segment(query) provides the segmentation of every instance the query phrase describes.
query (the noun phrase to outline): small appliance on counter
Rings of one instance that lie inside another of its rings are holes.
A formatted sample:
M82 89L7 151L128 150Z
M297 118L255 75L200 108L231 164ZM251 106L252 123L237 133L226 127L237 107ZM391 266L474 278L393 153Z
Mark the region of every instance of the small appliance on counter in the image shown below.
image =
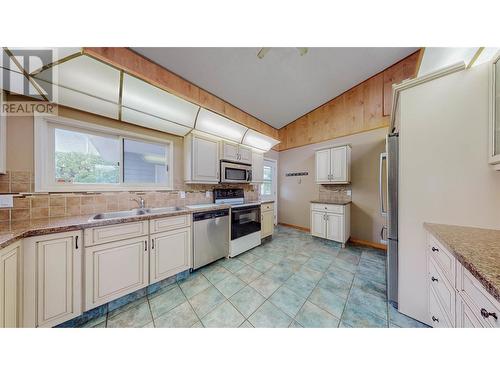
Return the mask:
M220 183L250 183L252 180L252 166L249 164L230 162L232 161L220 160L220 172L221 170L220 179Z
M261 244L261 227L260 202L245 202L243 189L235 188L231 189L214 189L214 202L217 204L227 204L231 206L231 235L229 247L229 256L233 257L238 255Z

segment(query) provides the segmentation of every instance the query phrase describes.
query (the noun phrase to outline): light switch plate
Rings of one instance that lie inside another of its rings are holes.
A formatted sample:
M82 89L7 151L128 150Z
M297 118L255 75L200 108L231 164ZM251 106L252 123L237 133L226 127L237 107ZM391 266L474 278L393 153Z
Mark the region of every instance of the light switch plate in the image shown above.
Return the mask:
M181 199L185 199L186 195L185 191L179 191L179 196Z
M13 206L13 195L0 195L0 208L12 208Z
M347 190L347 192L346 190L347 196L351 196L352 194L351 190Z
M207 190L206 193L206 198L210 198L210 191Z

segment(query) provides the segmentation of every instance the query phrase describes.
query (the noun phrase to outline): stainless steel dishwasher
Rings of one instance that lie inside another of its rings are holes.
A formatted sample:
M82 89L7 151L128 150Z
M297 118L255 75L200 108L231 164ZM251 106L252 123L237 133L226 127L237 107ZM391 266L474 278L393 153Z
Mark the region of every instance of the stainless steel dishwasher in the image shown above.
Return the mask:
M197 213L193 214L194 229L193 232L193 268L194 270L221 258L228 256L229 250L229 209L216 210Z

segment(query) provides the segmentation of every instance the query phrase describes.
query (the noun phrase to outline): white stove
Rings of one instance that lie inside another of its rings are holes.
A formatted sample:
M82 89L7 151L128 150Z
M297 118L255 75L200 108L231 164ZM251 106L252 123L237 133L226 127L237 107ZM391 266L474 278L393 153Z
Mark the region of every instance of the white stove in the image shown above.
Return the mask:
M244 252L261 244L261 225L260 202L256 201L244 201L244 189L214 189L214 200L215 204L227 204L231 206L231 236L229 254L230 258L236 256Z

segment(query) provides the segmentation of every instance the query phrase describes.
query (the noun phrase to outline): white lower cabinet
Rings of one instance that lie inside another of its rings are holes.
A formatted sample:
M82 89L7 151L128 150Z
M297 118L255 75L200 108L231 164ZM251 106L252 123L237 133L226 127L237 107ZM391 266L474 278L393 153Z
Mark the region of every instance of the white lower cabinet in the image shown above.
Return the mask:
M134 238L85 248L85 311L113 300L147 286L149 281L148 272L148 236L141 236L143 237Z
M150 283L155 283L183 271L187 270L192 267L191 235L191 231L190 227L178 229L151 235L150 268L150 272L149 279Z
M8 246L4 249L0 249L0 328L14 328L19 326L19 301L18 297L20 290L20 282L19 267L21 247L21 241Z
M456 260L452 253L433 236L429 233L427 251L428 287L427 291L429 298L429 323L434 327L458 327L463 328L500 327L500 303L487 292L483 286L460 262Z
M343 247L350 237L350 204L344 205L321 204L313 203L311 206L311 235L339 242L341 242Z
M25 242L23 248L24 255L23 294L23 327L52 327L80 315L82 310L82 231L74 231L29 238Z
M261 205L261 238L264 238L273 235L274 231L274 203L266 203Z

